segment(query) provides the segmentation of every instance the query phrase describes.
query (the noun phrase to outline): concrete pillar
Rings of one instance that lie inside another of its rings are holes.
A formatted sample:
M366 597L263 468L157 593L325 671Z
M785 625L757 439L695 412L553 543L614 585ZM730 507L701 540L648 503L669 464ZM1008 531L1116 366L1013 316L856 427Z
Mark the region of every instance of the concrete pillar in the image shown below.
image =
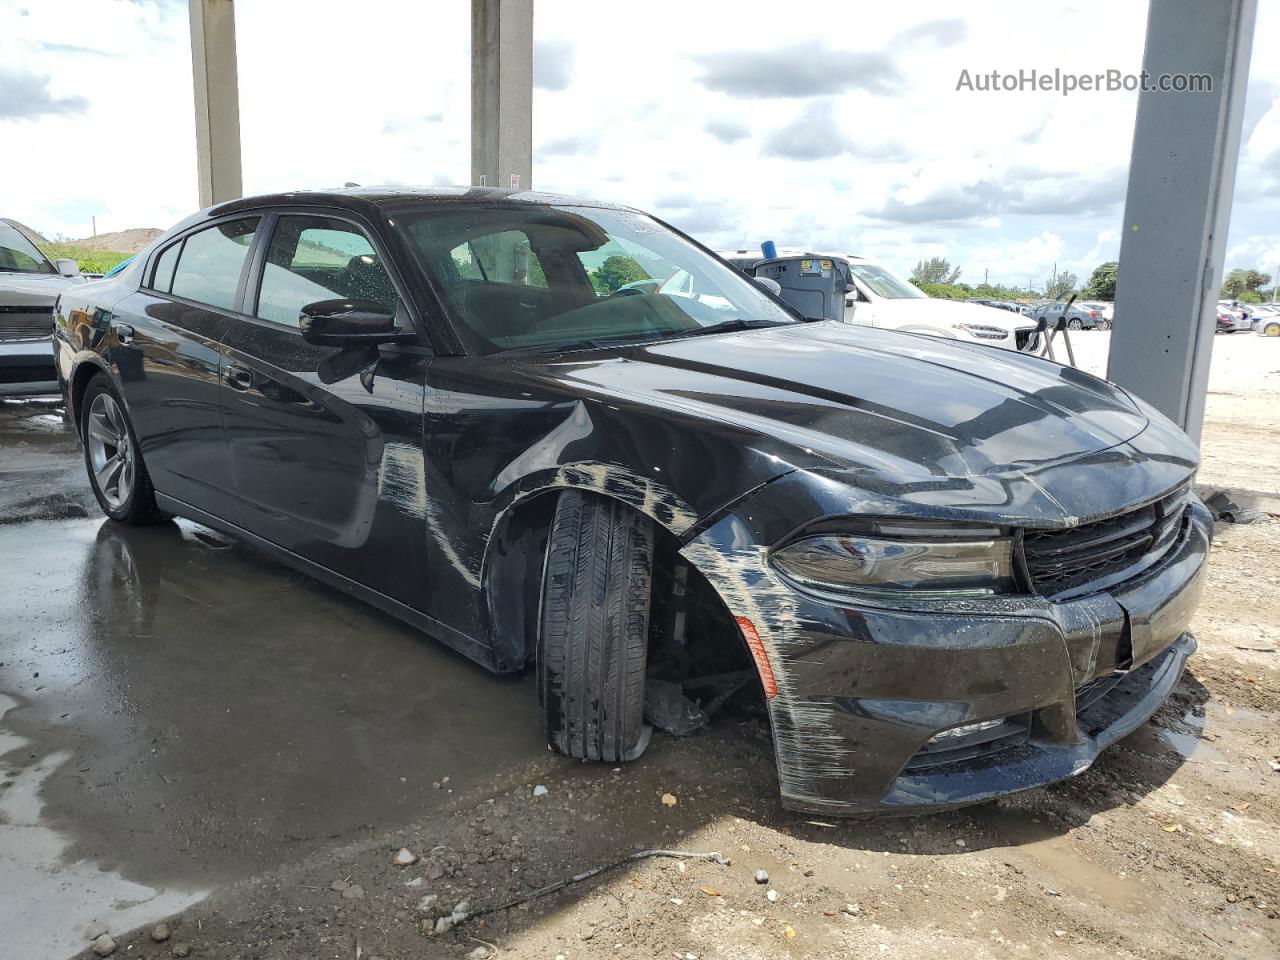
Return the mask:
M241 197L243 193L239 123L237 61L233 0L189 0L200 206L204 207Z
M1212 83L1211 92L1141 92L1138 106L1119 263L1115 325L1111 338L1108 378L1132 391L1169 416L1198 441L1201 430L1224 255L1240 141L1243 108L1257 0L1150 0L1143 68L1152 83L1162 75L1204 74Z
M531 185L532 135L533 0L472 0L471 76L472 80L471 181L474 185L528 190Z

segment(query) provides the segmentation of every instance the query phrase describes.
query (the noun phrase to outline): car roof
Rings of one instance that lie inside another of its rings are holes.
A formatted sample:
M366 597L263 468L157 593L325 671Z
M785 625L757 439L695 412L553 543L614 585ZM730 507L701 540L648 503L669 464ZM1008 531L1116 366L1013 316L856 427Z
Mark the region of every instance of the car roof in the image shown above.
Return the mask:
M465 205L534 205L577 206L638 212L633 208L601 201L557 194L473 186L390 186L358 186L330 189L292 191L246 197L222 203L205 211L210 216L219 216L240 210L272 206L307 205L318 204L367 213L373 208L399 208L416 205L460 206Z

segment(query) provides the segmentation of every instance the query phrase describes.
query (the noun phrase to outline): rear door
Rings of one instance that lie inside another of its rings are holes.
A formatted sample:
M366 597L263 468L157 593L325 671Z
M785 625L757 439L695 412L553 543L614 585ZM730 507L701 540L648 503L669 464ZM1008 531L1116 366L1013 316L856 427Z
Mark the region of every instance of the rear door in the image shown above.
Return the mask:
M114 306L108 324L114 340L108 355L122 386L126 407L140 444L146 466L157 491L234 524L238 518L219 405L220 341L232 322L246 281L250 248L262 219L256 216L230 218L185 234L158 251L148 263L140 289Z
M407 333L416 329L410 310L368 225L339 214L281 212L272 216L257 250L242 317L228 328L223 339L222 403L234 482L245 529L298 555L405 602L420 602L425 592L424 574L422 415L425 375L430 353L425 347L395 345L353 348L309 345L301 336L298 314L307 303L338 298L373 300L395 308Z

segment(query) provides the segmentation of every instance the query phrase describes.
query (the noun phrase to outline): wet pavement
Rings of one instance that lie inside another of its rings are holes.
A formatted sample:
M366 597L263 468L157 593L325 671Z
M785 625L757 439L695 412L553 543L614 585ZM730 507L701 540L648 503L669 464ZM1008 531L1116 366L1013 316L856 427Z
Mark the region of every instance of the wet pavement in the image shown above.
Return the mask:
M104 520L88 493L78 447L51 404L0 402L0 679L0 927L13 957L67 956L84 946L84 928L97 920L118 931L173 913L220 885L433 810L458 788L546 756L532 682L498 680L408 627L197 525L181 522L132 529Z

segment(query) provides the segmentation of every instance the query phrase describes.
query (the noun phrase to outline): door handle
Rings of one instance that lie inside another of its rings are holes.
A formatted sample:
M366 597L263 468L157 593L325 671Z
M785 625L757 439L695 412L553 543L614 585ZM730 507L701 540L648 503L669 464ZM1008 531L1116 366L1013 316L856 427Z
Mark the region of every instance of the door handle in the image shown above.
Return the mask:
M122 345L128 345L132 343L135 331L131 325L126 323L114 323L114 328L118 342Z
M250 390L253 385L253 373L248 369L236 366L229 366L224 375L224 380L230 388L242 392Z

